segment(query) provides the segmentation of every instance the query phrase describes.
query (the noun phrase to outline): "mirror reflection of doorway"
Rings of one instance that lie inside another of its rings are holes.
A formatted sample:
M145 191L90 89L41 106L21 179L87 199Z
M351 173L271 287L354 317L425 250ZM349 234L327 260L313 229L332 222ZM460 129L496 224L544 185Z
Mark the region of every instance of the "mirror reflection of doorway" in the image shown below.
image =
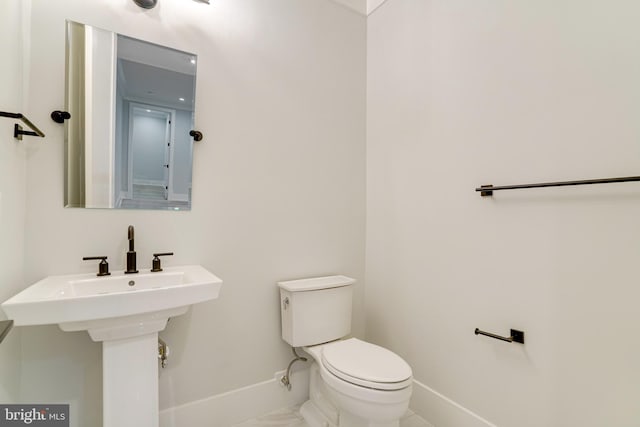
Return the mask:
M194 96L196 59L193 55L160 47L119 35L117 45L115 109L113 199L115 208L125 208L182 210L191 208L192 164L192 151L193 139L189 132L194 128Z
M122 108L125 112L121 117L115 149L115 198L117 207L151 209L181 209L190 207L192 139L188 132L193 127L193 115L191 111L168 108L137 102L124 100Z
M174 132L173 126L175 111L137 104L132 104L130 112L130 135L128 171L129 192L134 200L168 200L172 183L171 174L172 166L172 144Z

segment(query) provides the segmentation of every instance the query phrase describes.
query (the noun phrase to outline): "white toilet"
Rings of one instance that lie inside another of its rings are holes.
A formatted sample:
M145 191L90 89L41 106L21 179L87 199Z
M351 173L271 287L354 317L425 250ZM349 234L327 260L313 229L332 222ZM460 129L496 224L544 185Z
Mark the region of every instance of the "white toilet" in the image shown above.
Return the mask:
M344 339L351 331L352 287L355 280L345 276L325 277L279 282L281 302L282 338L293 347L302 347L314 360L310 372L310 399L302 405L300 412L310 427L398 427L400 417L407 411L412 391L412 372L410 366L399 356L387 349L354 338Z

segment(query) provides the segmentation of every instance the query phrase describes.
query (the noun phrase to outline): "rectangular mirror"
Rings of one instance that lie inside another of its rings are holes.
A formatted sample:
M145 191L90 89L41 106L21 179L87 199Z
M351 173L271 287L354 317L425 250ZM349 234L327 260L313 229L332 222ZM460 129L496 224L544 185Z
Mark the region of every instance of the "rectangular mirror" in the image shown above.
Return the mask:
M184 210L191 208L192 162L193 128L197 55L128 37L80 23L67 21L66 36L66 108L72 117L65 122L65 207Z

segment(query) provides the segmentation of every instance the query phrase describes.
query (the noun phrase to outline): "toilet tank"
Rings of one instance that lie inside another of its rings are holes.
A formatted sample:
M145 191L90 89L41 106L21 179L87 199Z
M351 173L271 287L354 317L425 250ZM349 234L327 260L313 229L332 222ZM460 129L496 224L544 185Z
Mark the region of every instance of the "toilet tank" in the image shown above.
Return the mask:
M332 341L343 337L349 334L351 330L352 302L352 286L356 279L340 275L279 282L278 283L280 290L280 303L282 327L282 338L293 347L308 346Z

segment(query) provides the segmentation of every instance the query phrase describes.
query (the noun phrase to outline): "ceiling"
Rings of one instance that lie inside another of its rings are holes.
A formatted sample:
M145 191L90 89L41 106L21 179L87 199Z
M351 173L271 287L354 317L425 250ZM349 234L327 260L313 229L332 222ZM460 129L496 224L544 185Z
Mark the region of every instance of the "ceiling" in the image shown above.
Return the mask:
M337 3L341 4L363 15L368 15L377 9L380 5L387 0L331 0Z
M140 102L147 102L154 105L193 111L194 107L194 101L197 57L192 54L119 35L117 48L118 64L118 90L125 99Z
M194 106L194 90L197 59L195 55L156 45L150 43L119 35L118 40L118 81L119 89L123 95L127 99L180 109L193 110ZM330 0L367 17L387 0Z

